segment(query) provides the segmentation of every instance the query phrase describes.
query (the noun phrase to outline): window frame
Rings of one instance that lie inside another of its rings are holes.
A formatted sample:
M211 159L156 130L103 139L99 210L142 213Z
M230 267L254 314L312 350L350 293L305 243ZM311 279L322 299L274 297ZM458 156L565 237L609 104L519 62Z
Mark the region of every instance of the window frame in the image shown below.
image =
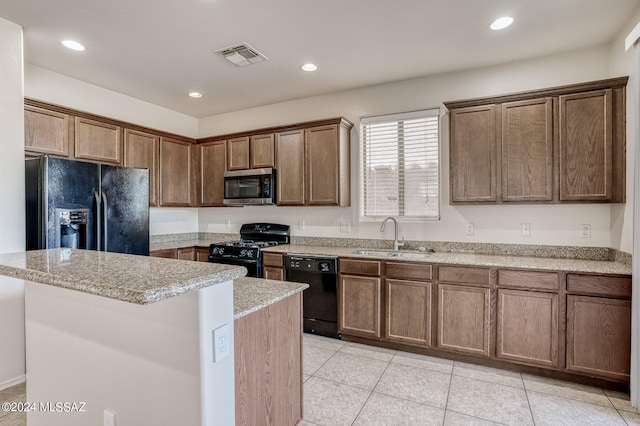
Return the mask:
M436 107L406 112L371 116L366 116L360 117L359 158L359 222L377 222L390 215L365 216L365 160L365 126L378 123L386 123L398 121L398 170L404 169L404 162L401 167L401 160L404 156L403 148L404 146L404 137L400 137L403 133L403 126L400 126L400 122L420 118L437 117L437 176L435 182L437 186L437 216L406 216L399 214L391 215L399 221L404 222L434 222L441 221L442 216L441 205L442 192L441 183L441 148L442 140L441 123L442 123L440 107ZM404 195L405 173L399 174L398 191L398 211L403 213L404 207Z

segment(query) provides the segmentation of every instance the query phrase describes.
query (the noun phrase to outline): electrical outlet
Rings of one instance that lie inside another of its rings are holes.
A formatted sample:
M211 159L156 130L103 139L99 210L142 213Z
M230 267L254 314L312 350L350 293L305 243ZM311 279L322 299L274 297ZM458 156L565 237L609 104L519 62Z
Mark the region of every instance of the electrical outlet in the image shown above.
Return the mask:
M231 350L231 342L230 340L229 325L225 324L212 331L213 339L213 362L215 363L220 361L225 358L230 354Z
M350 222L346 221L346 222L341 221L340 224L340 232L347 233L351 232L350 231Z
M591 238L591 228L590 224L582 224L581 226L580 224L581 233L581 237L584 238Z
M103 426L116 426L116 414L110 410L109 409L105 409L103 413Z
M299 230L305 230L305 222L304 220L300 220L299 222L298 220L298 226Z
M530 223L522 223L521 226L521 232L522 236L529 237L531 236L531 228Z
M466 228L466 235L469 236L473 236L475 232L474 224L472 223L467 223Z
M225 229L229 229L231 228L231 224L230 219L226 219L225 222Z

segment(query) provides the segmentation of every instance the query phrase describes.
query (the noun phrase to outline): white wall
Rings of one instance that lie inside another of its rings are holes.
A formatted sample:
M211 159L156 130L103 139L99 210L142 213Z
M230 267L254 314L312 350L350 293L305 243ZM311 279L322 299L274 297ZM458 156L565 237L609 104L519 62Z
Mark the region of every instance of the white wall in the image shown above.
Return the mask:
M0 252L7 253L25 250L25 210L24 179L18 178L24 175L23 79L22 28L0 17L0 129L2 129L2 156L0 156L0 199L4 200L0 217ZM22 281L0 276L0 390L24 380L25 368L24 335L24 285Z
M406 239L419 240L594 246L618 246L618 242L612 243L611 223L620 221L620 208L607 205L561 205L449 206L448 131L448 117L441 106L444 101L487 96L607 78L618 75L609 71L610 46L604 45L599 47L520 62L462 72L439 75L313 97L200 119L199 137L336 116L344 116L356 125L352 131L352 188L359 188L358 126L360 117L428 108L441 107L441 218L439 222L403 222L399 231ZM247 207L240 209L203 208L199 212L199 231L230 232L223 225L228 218L236 231L241 223L256 220L272 221L291 225L293 235L375 238L383 237L377 224L359 222L359 194L355 189L352 193L352 206L348 208L299 208ZM580 238L580 224L591 224L592 238ZM521 223L531 223L531 237L521 237ZM351 223L351 233L340 233L340 221ZM466 223L474 223L475 236L466 236ZM625 75L629 73L625 65L615 69ZM299 229L299 221L305 221L305 230ZM612 209L616 215L612 219Z
M91 84L30 64L25 64L25 96L36 99L132 123L151 128L190 137L197 137L198 122L195 118Z
M627 168L626 172L627 184L626 204L613 206L611 214L612 226L611 247L630 253L633 251L633 222L634 194L634 161L636 148L636 122L638 118L637 103L633 95L638 92L636 86L638 78L634 75L635 71L634 64L634 55L633 48L625 52L624 39L640 20L640 6L620 31L611 45L610 70L611 75L630 75L627 87Z

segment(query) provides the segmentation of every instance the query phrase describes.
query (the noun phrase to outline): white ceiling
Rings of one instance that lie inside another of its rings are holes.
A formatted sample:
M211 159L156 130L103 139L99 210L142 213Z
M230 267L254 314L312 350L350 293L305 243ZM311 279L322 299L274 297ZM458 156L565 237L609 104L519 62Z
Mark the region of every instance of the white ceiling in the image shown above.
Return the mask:
M640 4L640 0L184 0L0 0L0 16L24 27L25 61L30 63L195 117L202 117L336 91L439 73L492 65L608 43ZM245 41L268 57L268 61L237 68L212 52ZM504 15L514 16L514 25L496 33L487 28L491 20ZM80 41L88 48L84 53L74 52L63 47L59 41L70 38ZM303 73L298 67L309 60L320 67L315 73ZM188 98L187 93L195 90L205 94L201 99Z

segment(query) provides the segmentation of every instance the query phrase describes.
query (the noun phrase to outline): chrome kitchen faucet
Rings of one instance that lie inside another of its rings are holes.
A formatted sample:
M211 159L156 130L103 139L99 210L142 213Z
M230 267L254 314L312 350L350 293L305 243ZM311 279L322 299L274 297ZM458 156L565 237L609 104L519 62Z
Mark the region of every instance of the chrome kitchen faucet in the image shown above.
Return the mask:
M394 223L394 234L393 251L396 252L398 251L400 246L404 246L404 243L402 243L398 242L398 224L396 219L392 217L386 217L382 223L380 230L382 232L384 232L385 228L385 226L388 220L392 220Z

